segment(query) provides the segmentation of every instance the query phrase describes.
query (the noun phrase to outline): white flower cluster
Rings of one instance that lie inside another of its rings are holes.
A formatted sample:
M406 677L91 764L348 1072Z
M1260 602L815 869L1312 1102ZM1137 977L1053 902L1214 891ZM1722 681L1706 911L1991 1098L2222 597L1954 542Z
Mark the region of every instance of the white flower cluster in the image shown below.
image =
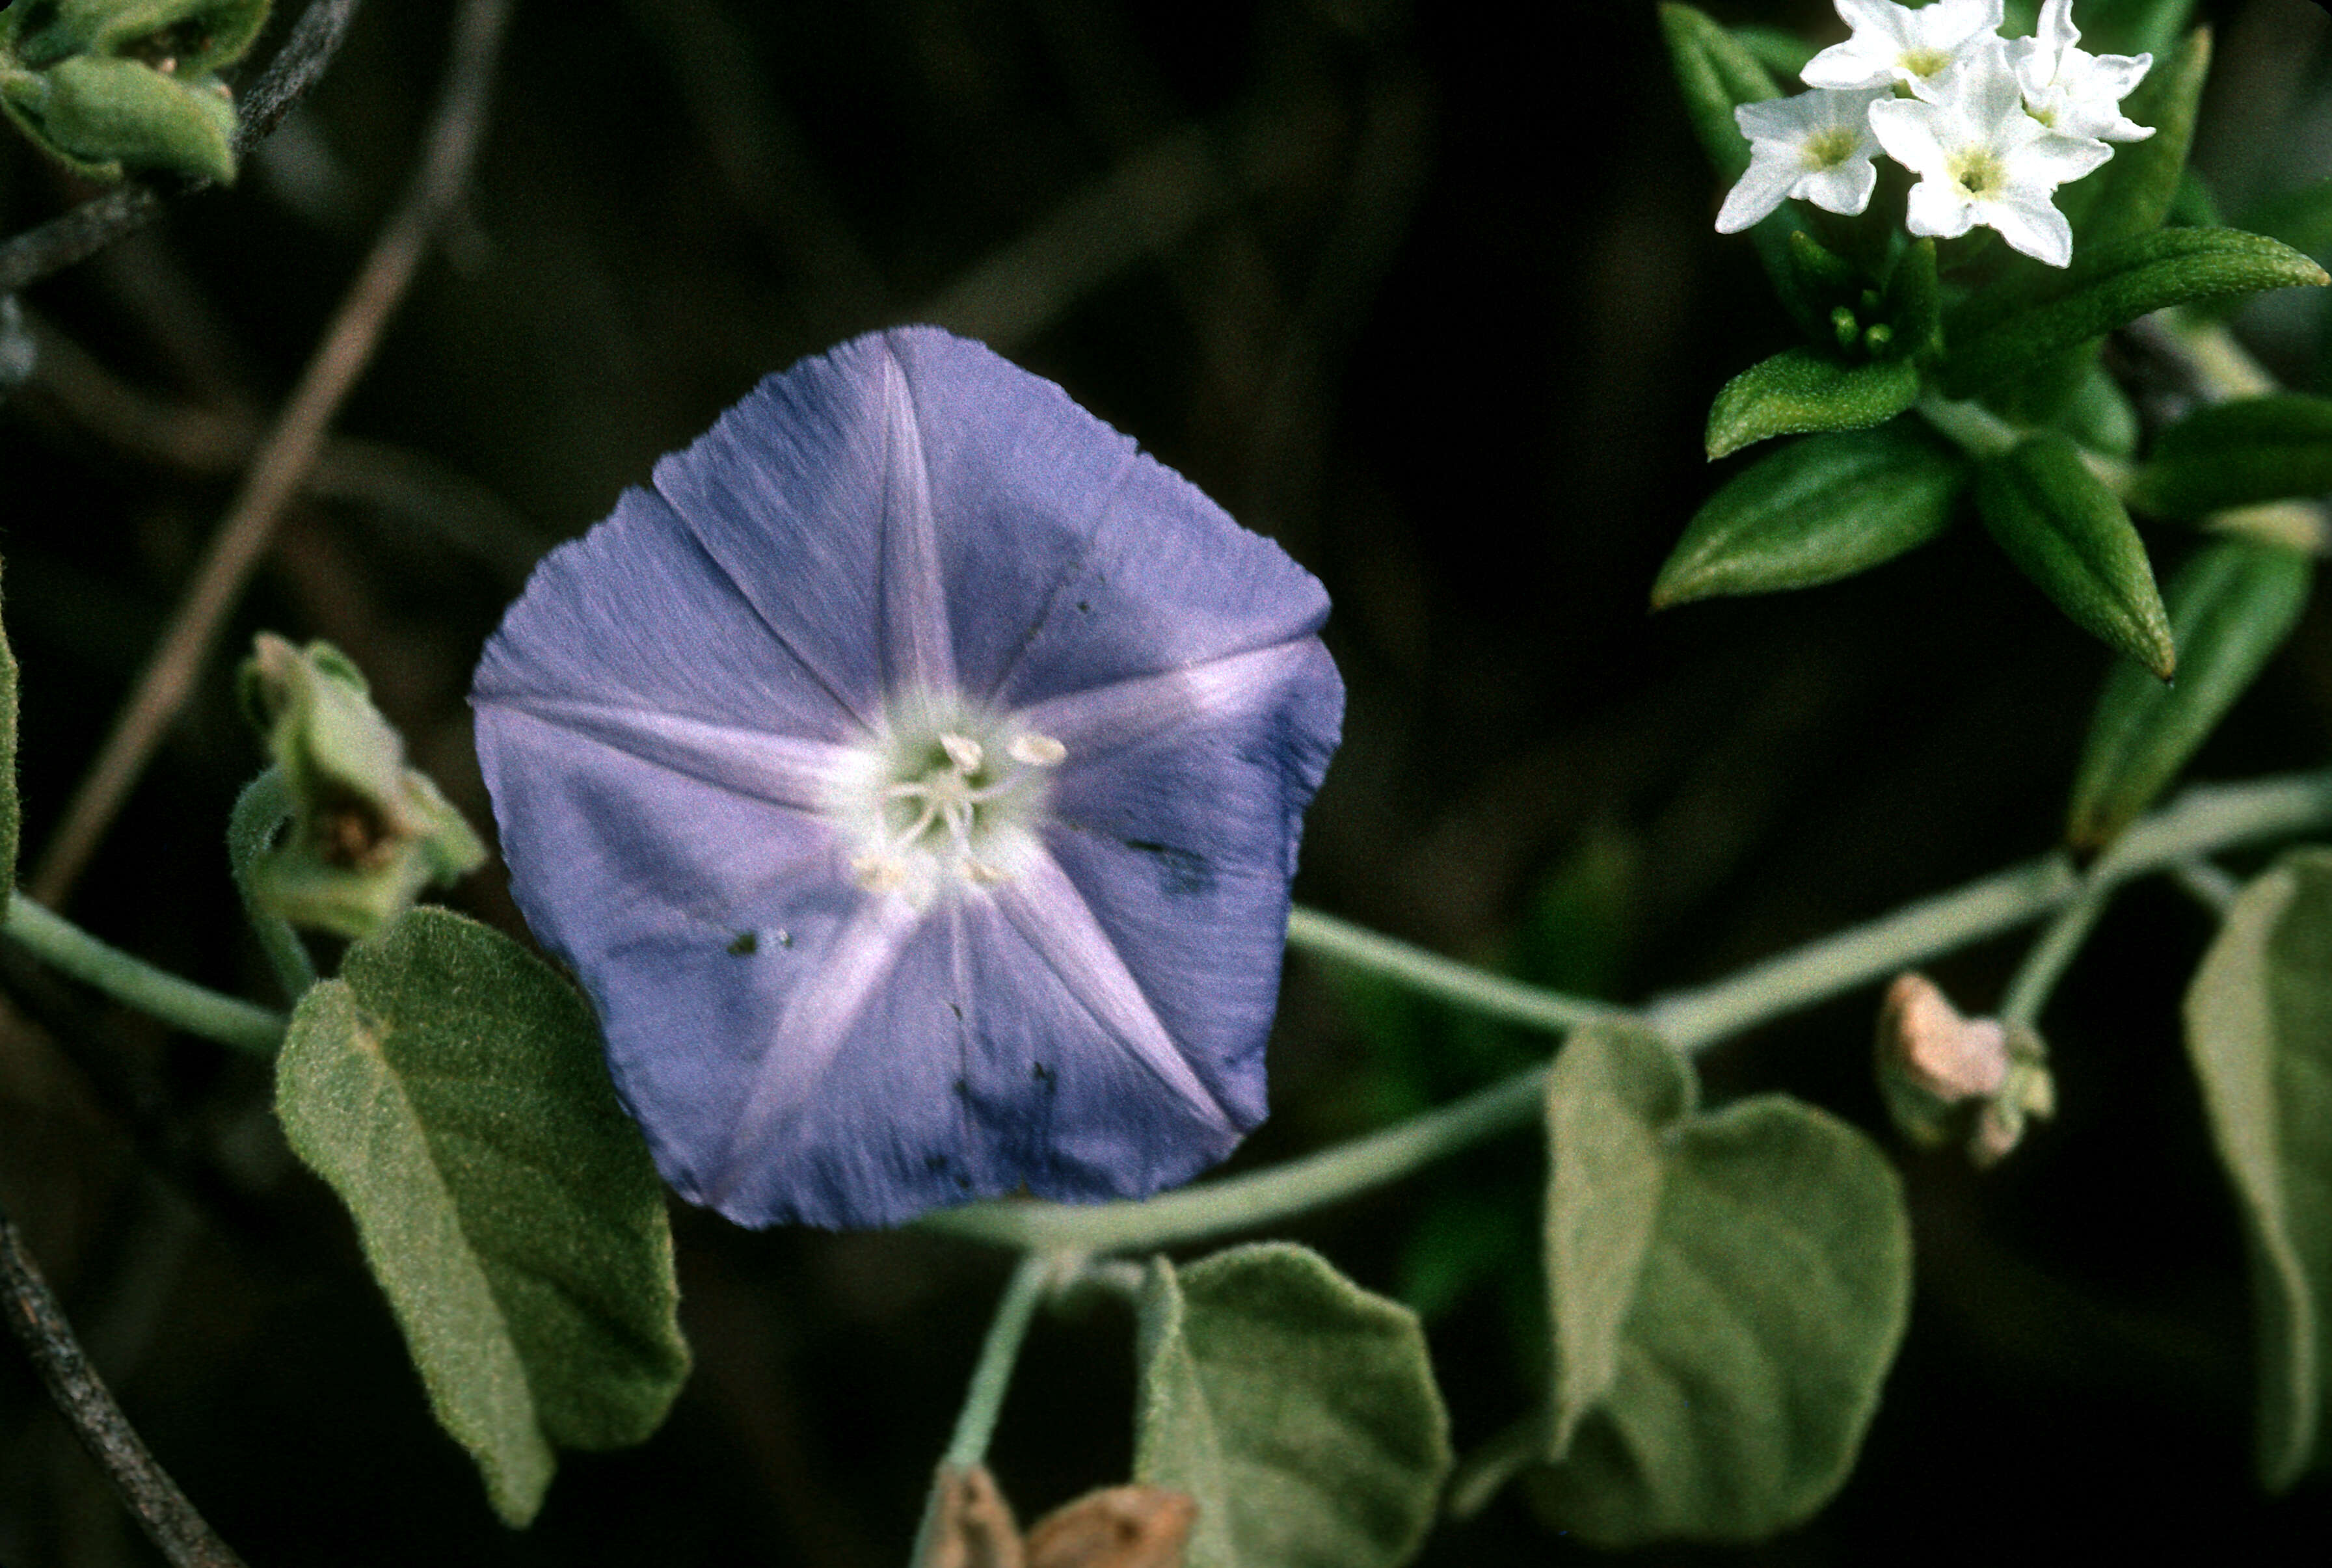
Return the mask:
M1735 120L1752 146L1751 164L1723 205L1716 226L1728 234L1751 226L1793 197L1846 215L1863 212L1877 183L1873 160L1882 150L1921 177L1909 195L1907 223L1915 236L1954 237L1979 225L1993 227L2014 249L2057 267L2071 260L2071 225L2051 201L2056 188L2096 170L2113 155L2108 142L2138 140L2154 133L2122 115L2119 102L2146 74L2152 56L2093 55L2079 48L2069 0L2046 0L2034 37L2002 39L2002 0L1936 0L1917 10L1885 0L1833 0L1853 35L1813 57L1802 72L1811 92L1737 107Z

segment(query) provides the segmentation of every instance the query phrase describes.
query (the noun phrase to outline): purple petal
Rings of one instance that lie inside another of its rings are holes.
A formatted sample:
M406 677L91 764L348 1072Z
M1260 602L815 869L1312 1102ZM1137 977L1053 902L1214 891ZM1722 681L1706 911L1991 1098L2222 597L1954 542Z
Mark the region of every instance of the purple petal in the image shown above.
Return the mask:
M858 730L846 708L774 637L765 622L660 496L635 489L622 495L612 516L582 539L563 544L544 558L485 651L475 677L473 699L482 711L502 703L569 700L751 728L814 740L840 741Z

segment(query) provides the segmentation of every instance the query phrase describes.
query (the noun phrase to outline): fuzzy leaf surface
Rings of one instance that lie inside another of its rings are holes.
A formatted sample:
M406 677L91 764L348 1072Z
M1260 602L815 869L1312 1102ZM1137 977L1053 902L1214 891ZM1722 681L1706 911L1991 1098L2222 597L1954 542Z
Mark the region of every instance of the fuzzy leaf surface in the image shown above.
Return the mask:
M1759 441L1783 435L1863 429L1882 424L1907 409L1918 397L1920 380L1916 366L1904 359L1849 366L1806 349L1789 349L1735 375L1720 391L1711 409L1706 437L1707 454L1713 461Z
M2279 241L2232 228L2163 228L2078 255L2067 273L2047 280L2024 297L2025 306L2002 319L1955 319L1946 326L1951 346L1940 367L1944 390L1952 397L1974 397L2017 376L2041 357L2095 339L2147 313L2166 307L2289 286L2321 286L2332 280L2314 261Z
M572 988L507 937L443 909L419 908L402 915L378 937L351 945L340 978L314 987L297 1009L278 1065L277 1111L295 1152L333 1188L354 1216L367 1260L387 1296L440 1422L476 1459L496 1511L513 1526L531 1520L555 1469L555 1448L601 1449L641 1442L658 1427L689 1366L677 1323L673 1248L659 1184L642 1139L614 1095L590 1012Z
M2288 497L2319 495L2332 491L2332 399L2299 394L2282 394L2207 405L2159 434L2150 459L2135 478L2130 498L2140 509L2167 517L2196 517L2210 512Z
M1671 1538L1739 1542L1763 1538L1807 1518L1835 1493L1849 1472L1906 1326L1910 1286L1909 1233L1898 1181L1884 1155L1859 1131L1788 1096L1764 1095L1674 1123L1663 1134L1658 1216L1638 1276L1608 1393L1576 1427L1562 1461L1532 1473L1532 1500L1551 1522L1601 1547L1623 1548Z
M1651 597L1656 607L1712 597L1793 589L1832 581L1866 570L1934 538L1947 526L1969 471L1965 460L1925 433L1905 424L1863 432L1811 435L1763 457L1727 483L1698 511L1659 574Z
M2332 1382L2332 852L2308 848L2288 856L2240 895L2191 984L2184 1005L2188 1047L2218 1152L2241 1205L2251 1261L2257 1377L2256 1458L2262 1482L2274 1491L2289 1487L2319 1461L2327 1382Z
M1416 1318L1404 1307L1356 1287L1310 1249L1269 1243L1225 1250L1180 1270L1163 1257L1153 1260L1141 1298L1135 1480L1191 1496L1199 1506L1185 1568L1393 1568L1410 1558L1430 1527L1451 1462L1447 1420Z
M2130 664L2117 662L2108 674L2073 789L2068 829L2069 843L2087 851L2100 850L2148 808L2186 763L2290 634L2307 606L2314 572L2313 560L2299 551L2247 540L2230 540L2207 547L2186 562L2173 578L2165 597L2180 665L2177 682L2167 685Z
M2069 438L2051 433L2029 437L2006 453L1978 464L1976 495L1983 522L2013 562L2077 624L2166 681L2175 670L2176 649L2145 547L2118 499L2087 468Z

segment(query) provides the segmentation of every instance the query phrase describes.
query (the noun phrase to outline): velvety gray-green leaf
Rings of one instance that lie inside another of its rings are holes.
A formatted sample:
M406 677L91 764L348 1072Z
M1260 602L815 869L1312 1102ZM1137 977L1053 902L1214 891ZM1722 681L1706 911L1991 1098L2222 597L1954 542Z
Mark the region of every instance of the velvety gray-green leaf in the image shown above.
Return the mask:
M1623 1335L1618 1372L1603 1402L1580 1424L1563 1462L1532 1473L1533 1500L1553 1524L1600 1547L1628 1547L1673 1538L1740 1542L1763 1538L1805 1520L1836 1492L1849 1472L1905 1328L1910 1289L1910 1239L1898 1181L1868 1138L1826 1114L1784 1096L1763 1096L1677 1123L1668 1134L1658 1216Z
M2060 206L2075 228L2077 255L2083 246L2110 245L2158 229L2170 214L2185 168L2198 108L2211 61L2211 33L2199 28L2174 53L2156 60L2145 80L2122 105L2127 118L2155 129L2152 138L2116 147L2114 158L2095 173L2061 189Z
M1974 313L1986 308L1981 299L1972 304L1970 318L1948 322L1949 346L1940 368L1944 388L1951 397L1973 397L2021 373L2040 357L2098 338L2153 311L2174 305L2289 286L2322 286L2332 279L2309 258L2278 241L2232 228L2166 228L2077 255L2070 269L2029 293L2023 307L2000 320L1986 320Z
M2051 433L2029 437L2009 452L1978 464L1976 496L1984 524L2013 562L2075 622L2166 681L2174 672L2177 651L2144 545L2118 499L2088 469L2069 438Z
M1714 461L1754 443L1778 435L1862 429L1882 424L1909 408L1920 393L1920 374L1907 359L1847 365L1805 349L1792 349L1774 356L1737 375L1721 389L1712 407L1706 435L1706 454Z
M588 1009L570 987L508 938L443 909L420 908L349 951L340 979L318 985L298 1007L278 1065L277 1108L294 1151L337 1190L354 1216L368 1261L388 1297L440 1421L476 1458L496 1510L512 1525L531 1519L552 1473L554 1447L605 1448L643 1441L659 1424L688 1370L662 1191L642 1139L616 1100Z
M2312 848L2289 855L2245 890L2231 910L2184 999L2188 1046L2219 1154L2240 1201L2248 1240L2257 1341L2257 1463L2264 1484L2281 1491L2321 1461L2323 1407L2332 1375L2332 852Z
M1290 1244L1262 1244L1223 1251L1180 1271L1166 1258L1153 1259L1141 1301L1135 1479L1192 1496L1199 1506L1184 1568L1393 1568L1410 1559L1431 1525L1451 1461L1447 1421L1417 1319L1404 1307L1352 1286L1315 1253Z
M19 122L43 146L80 169L119 172L124 167L161 168L223 181L233 180L235 165L231 143L236 122L233 103L214 79L180 80L132 60L74 55L28 79L18 77L4 83L8 101Z
M2165 516L2194 517L2214 511L2289 497L2332 493L2332 400L2297 393L2227 401L2204 406L2160 434L2148 462L2134 478L2131 502L2146 511Z
M21 820L17 783L18 676L17 665L4 629L0 625L0 908L12 894L19 849Z
M269 14L270 0L62 0L44 7L26 3L0 11L0 46L30 68L38 69L74 54L127 55L155 65L167 60L173 73L204 72L238 58L256 38Z
M1696 515L1660 573L1651 595L1655 608L1710 597L1793 589L1836 580L1874 567L1935 537L1947 526L1970 468L1960 454L1906 423L1865 432L1811 435L1764 457L1720 488Z
M2165 598L2179 660L2178 680L2167 685L2135 665L2118 662L2108 674L2072 793L2069 841L2086 851L2099 851L2146 810L2178 773L2289 635L2306 607L2313 577L2313 560L2302 552L2247 540L2229 540L2206 547L2184 564L2170 581Z
M1685 1062L1655 1035L1635 1025L1615 1022L1575 1030L1555 1059L1549 1078L1545 1113L1549 1177L1544 1215L1544 1256L1553 1342L1550 1408L1544 1458L1562 1459L1581 1420L1605 1400L1619 1372L1623 1332L1653 1238L1660 1202L1666 1129L1692 1109L1697 1088Z

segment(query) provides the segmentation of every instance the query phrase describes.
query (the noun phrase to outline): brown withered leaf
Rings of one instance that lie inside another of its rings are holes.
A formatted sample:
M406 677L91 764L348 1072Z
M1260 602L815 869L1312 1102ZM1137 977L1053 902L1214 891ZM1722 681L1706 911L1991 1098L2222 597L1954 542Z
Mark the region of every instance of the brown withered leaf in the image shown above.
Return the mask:
M942 1466L934 1484L934 1499L914 1561L914 1568L1027 1568L1021 1539L1010 1506L983 1466L959 1469Z
M1198 1508L1190 1496L1158 1487L1131 1485L1094 1491L1051 1513L1035 1525L1027 1535L1027 1568L1180 1568Z

